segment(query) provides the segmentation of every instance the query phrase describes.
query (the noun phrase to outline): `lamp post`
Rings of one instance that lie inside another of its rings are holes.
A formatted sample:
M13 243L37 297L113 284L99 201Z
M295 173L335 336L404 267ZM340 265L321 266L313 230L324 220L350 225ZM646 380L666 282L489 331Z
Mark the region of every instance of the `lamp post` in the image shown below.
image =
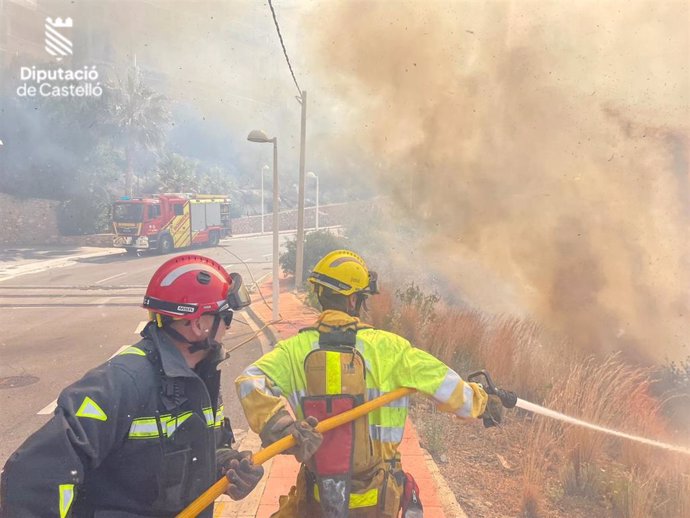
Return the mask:
M264 175L265 171L269 169L269 165L263 165L261 171L261 234L263 235L265 231L264 228L265 204L264 201Z
M301 91L300 95L297 99L301 106L301 125L299 175L297 227L296 240L295 290L301 289L303 278L304 236L304 209L305 171L306 123L307 95L307 91Z
M310 178L314 178L316 181L316 204L315 225L315 229L318 230L319 228L319 177L315 173L310 171L306 174Z
M273 212L272 216L273 246L272 285L273 296L272 299L272 317L273 321L279 321L279 274L278 270L279 266L279 223L278 219L279 207L278 191L279 193L277 162L277 137L269 138L262 130L252 130L247 137L249 141L261 143L273 143ZM262 181L263 179L263 169L262 171Z

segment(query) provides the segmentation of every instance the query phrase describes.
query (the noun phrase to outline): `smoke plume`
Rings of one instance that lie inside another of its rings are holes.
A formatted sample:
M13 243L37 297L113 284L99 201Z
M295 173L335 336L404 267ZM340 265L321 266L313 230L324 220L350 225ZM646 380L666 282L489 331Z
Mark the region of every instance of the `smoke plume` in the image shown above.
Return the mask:
M420 216L427 237L413 247L424 252L418 264L441 270L445 282L464 292L467 272L458 273L458 266L476 259L517 290L525 310L587 351L623 350L643 360L685 357L688 353L690 264L687 245L690 220L689 151L689 5L684 2L461 2L378 2L323 3L305 17L305 24L316 29L311 32L312 59L317 60L324 80L343 102L356 110L347 120L358 144L378 156L378 185L393 198L400 212ZM504 294L497 290L482 297L500 301Z

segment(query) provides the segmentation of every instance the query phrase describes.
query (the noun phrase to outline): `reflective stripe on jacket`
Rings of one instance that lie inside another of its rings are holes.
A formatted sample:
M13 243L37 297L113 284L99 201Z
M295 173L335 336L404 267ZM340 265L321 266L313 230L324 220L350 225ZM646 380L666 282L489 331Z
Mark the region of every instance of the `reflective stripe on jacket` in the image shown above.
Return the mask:
M219 386L218 358L205 360L194 370L189 368L181 354L155 326L148 325L142 334L144 339L90 372L60 394L55 414L48 422L22 444L5 464L0 492L0 518L94 518L115 516L119 518L173 516L216 481L216 449L229 446L232 436L228 421L223 420ZM208 509L199 516L210 517L213 510Z
M436 399L439 409L466 418L475 418L483 413L488 396L478 384L464 382L457 373L432 355L420 349L415 348L405 339L392 333L375 329L360 329L357 333L356 347L365 359L368 400L373 399L401 387L413 388ZM311 350L319 347L319 333L315 330L307 330L276 344L275 348L247 368L235 381L241 403L251 428L257 433L261 431L268 420L284 403L280 396L284 396L299 419L303 418L299 400L305 396L306 382L303 366L304 359ZM393 459L403 436L403 431L408 412L409 398L404 397L369 413L369 431L375 451L385 460ZM341 312L325 311L319 318L318 323L359 321Z

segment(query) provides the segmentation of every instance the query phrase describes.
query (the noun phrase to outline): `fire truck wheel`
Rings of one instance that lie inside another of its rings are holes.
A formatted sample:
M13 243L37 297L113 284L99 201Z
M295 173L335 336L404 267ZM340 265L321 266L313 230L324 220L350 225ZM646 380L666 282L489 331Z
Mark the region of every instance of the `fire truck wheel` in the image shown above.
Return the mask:
M127 255L133 256L137 256L138 254L138 250L135 248L126 248Z
M173 250L174 246L172 239L169 235L164 235L166 236L161 237L158 250L160 254L165 254L169 253Z
M210 246L217 246L219 243L219 235L217 231L211 231L209 235L209 239L208 244Z

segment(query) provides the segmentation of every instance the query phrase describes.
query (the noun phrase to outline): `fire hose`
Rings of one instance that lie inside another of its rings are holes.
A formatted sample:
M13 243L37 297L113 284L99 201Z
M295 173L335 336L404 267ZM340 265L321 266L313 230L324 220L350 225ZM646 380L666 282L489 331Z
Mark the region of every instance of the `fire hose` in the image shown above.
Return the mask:
M391 392L367 402L352 409L320 422L316 427L317 432L324 433L358 418L390 402L415 392L412 388L400 388ZM175 518L194 518L226 491L229 483L226 477L222 477L181 512ZM253 464L260 465L277 455L296 445L294 437L288 435L254 454L251 459Z
M376 409L405 396L412 394L416 391L411 388L399 388L356 407L318 423L316 429L319 433L324 433L361 417ZM178 514L175 518L194 518L226 491L229 485L227 477L222 477ZM482 384L487 394L496 394L507 408L513 408L518 400L515 393L499 389L494 385L492 379L486 371L478 371L467 377L468 381L480 382L483 378ZM288 435L252 455L251 461L255 465L260 465L277 455L296 445L296 441L292 435Z

